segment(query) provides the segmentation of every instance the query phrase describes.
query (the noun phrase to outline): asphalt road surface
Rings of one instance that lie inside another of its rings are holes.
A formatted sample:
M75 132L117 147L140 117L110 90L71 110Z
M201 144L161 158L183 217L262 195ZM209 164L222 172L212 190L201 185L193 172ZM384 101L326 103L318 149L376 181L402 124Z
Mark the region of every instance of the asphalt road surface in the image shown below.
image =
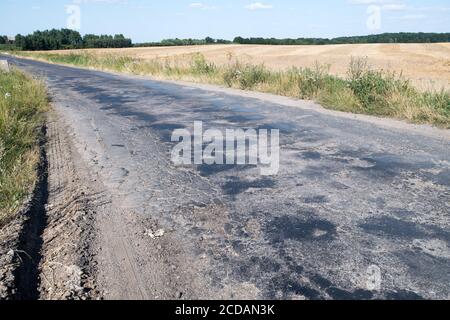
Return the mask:
M259 94L259 99L230 90L157 81L136 77L85 70L7 57L12 64L46 79L56 110L68 124L83 160L113 200L113 210L97 222L99 282L108 298L164 299L168 298L358 299L450 298L450 140L448 131L356 117L343 116L314 108L314 104ZM206 165L175 167L170 160L172 130L180 128L192 128L194 121L203 121L206 128L276 128L281 130L280 172L275 176L261 176L259 169L253 166ZM148 230L165 230L162 238L150 239Z

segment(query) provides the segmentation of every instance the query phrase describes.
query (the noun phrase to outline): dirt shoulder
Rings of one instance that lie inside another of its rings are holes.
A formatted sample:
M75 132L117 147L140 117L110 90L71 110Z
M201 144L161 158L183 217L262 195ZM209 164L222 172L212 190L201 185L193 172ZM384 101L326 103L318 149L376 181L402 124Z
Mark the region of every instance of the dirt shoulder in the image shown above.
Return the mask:
M54 113L49 116L47 136L48 140L47 146L48 168L48 203L46 207L46 225L42 235L41 261L38 267L40 276L39 289L41 299L81 299L95 298L100 295L95 289L95 265L90 244L94 243L93 230L95 222L96 190L87 184L86 171L82 163L78 161L79 157L73 147L70 136L63 121Z
M41 145L40 180L32 196L16 219L2 229L0 235L0 299L23 299L27 300L44 299L95 299L101 295L95 288L95 266L91 245L94 241L93 237L94 219L96 191L90 186L86 186L82 164L76 162L78 158L72 146L71 139L65 130L64 125L55 113L51 111L47 118L45 138Z
M29 221L29 216L26 215L31 209L31 199L30 199L18 215L18 217L5 226L0 231L0 300L7 300L12 299L17 296L16 276L16 272L20 266L23 260L23 253L19 251L20 243L19 239L24 229L25 224Z
M37 297L37 291L35 289L38 278L37 264L40 260L41 235L45 222L45 204L47 200L47 177L46 138L46 126L43 125L41 134L39 140L39 159L37 171L37 175L38 179L31 193L24 202L20 211L5 225L0 230L0 300L21 299L33 299Z

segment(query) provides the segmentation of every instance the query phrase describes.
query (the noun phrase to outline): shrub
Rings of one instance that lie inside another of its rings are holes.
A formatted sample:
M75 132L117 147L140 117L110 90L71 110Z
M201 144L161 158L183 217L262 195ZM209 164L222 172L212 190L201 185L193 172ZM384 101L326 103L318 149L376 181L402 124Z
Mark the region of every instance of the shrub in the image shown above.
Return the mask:
M389 100L394 96L398 94L408 96L414 94L414 90L407 79L405 80L393 73L389 73L381 71L374 71L369 69L366 59L352 59L348 70L349 80L349 86L361 103L364 109L366 109L371 114L384 115L388 115L392 114L393 110L391 110L392 104Z
M215 72L216 71L216 67L212 63L208 63L203 55L202 55L198 53L193 56L191 63L191 71L193 74L202 75L209 75Z
M230 87L236 85L242 89L252 89L259 85L266 83L269 79L271 75L270 73L264 65L248 65L250 64L243 65L237 62L232 65L228 67L224 73L223 78L224 82Z

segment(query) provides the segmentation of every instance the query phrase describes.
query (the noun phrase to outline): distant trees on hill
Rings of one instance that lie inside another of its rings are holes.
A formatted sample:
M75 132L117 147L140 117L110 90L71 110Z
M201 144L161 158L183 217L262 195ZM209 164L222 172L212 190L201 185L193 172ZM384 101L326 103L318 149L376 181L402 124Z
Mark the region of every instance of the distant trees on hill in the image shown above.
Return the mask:
M16 48L13 43L14 43L8 36L4 36L0 35L0 50L15 50Z
M239 44L252 44L275 45L314 45L337 44L353 44L376 43L427 43L450 42L450 33L385 33L383 34L363 36L343 37L330 39L324 38L306 38L290 39L262 38L248 38L236 37L232 42Z
M113 36L105 35L98 36L92 34L88 34L83 37L83 48L119 48L130 47L133 45L131 39L126 38L121 34Z
M53 30L37 31L32 34L25 36L18 34L15 38L15 46L23 50L27 50L31 51L38 50L53 50L68 49L91 48L114 48L131 47L132 43L131 39L127 39L122 35L108 36L110 35L103 35L99 36L90 34L83 37L76 31L68 29L60 29L62 30L51 29Z
M390 43L429 43L450 42L450 33L383 33L385 34L363 36L359 37L343 37L337 38L330 40L336 43Z
M9 40L7 36L1 36L0 34L0 44L8 44L9 42Z
M37 31L32 34L24 36L19 34L15 37L15 41L10 41L7 36L0 36L0 45L5 46L13 46L18 49L34 51L35 50L52 50L69 49L92 48L122 48L126 47L175 46L200 45L215 44L227 44L231 43L242 44L277 45L314 45L337 44L391 43L425 43L450 42L450 33L387 33L375 35L346 37L342 37L330 39L324 38L299 38L295 39L257 38L249 38L237 37L232 41L221 39L214 39L210 37L203 39L167 39L157 42L142 43L133 45L132 40L123 36L122 34L114 35L100 35L88 34L82 37L79 32L69 29Z
M136 44L133 46L139 47L162 46L182 46L195 45L218 44L227 44L232 43L231 41L222 39L214 39L210 37L206 37L205 39L177 39L179 38L171 39L165 39L159 42L152 42Z
M218 44L226 44L230 43L241 44L277 45L315 45L338 44L353 44L376 43L425 43L450 42L450 33L386 33L383 34L363 36L343 37L330 39L324 38L299 38L295 39L259 38L249 38L237 37L232 41L225 40L208 37L204 39L166 39L159 42L153 42L136 44L133 46L140 47L163 46L180 46L195 45Z
M42 31L37 31L32 34L24 36L18 34L15 38L15 45L20 48L24 50L50 50L69 49L78 48L82 47L82 38L80 34L76 31L68 29L63 29L59 30L54 29L50 30Z

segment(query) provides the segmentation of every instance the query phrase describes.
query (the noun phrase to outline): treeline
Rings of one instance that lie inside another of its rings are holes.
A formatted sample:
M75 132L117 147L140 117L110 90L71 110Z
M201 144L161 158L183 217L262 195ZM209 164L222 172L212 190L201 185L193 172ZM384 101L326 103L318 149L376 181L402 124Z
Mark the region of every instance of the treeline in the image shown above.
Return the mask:
M375 35L347 37L342 37L333 39L331 40L338 44L341 43L355 44L362 43L431 43L450 42L450 33L385 33L383 34Z
M228 44L232 43L239 44L279 45L316 45L339 44L353 44L376 43L427 43L450 42L450 33L386 33L382 34L362 36L341 37L329 39L327 38L300 38L294 39L288 38L284 39L270 38L247 38L237 37L232 41L220 39L215 39L208 37L204 39L166 39L159 42L152 42L135 44L134 47L180 46L197 45L220 44Z
M133 45L132 40L124 37L122 34L116 35L115 36L103 35L99 36L91 34L88 34L83 37L83 48L119 48L132 47Z
M232 41L221 39L214 39L210 37L206 37L205 39L177 39L179 38L171 39L165 39L159 42L152 42L135 44L134 46L138 47L165 46L186 46L197 45L220 44L230 44L233 42Z
M355 44L378 43L427 43L450 42L450 33L385 33L383 34L363 36L341 37L329 39L327 38L302 38L294 39L286 38L288 39L265 38L248 38L236 37L232 43L243 44L279 45L315 45L338 44Z
M8 36L4 36L0 35L0 45L8 44L12 44L11 43L9 40Z
M37 31L32 34L24 36L18 34L15 38L14 44L18 49L30 51L41 50L81 49L84 48L117 48L130 47L133 45L131 39L127 39L121 34L113 36L107 35L102 35L100 36L89 34L82 37L79 32L68 29L60 29L62 30L51 29L53 30Z
M9 39L9 37L5 35L5 36L0 35L0 50L16 50L16 48L13 40Z
M183 46L217 44L228 44L232 43L239 44L280 45L315 45L338 44L392 43L427 43L450 42L450 33L387 33L375 35L344 37L332 38L300 38L294 39L288 38L284 39L270 38L249 38L237 37L232 41L221 39L214 39L210 37L203 39L166 39L159 42L153 42L133 44L131 39L125 38L122 34L114 35L99 35L88 34L82 37L79 32L68 29L63 29L59 30L53 29L51 30L37 31L29 35L23 36L19 34L15 37L15 41L11 41L7 36L0 36L0 46L4 47L8 46L23 50L33 51L38 50L52 50L71 49L94 48L119 48L130 47Z

